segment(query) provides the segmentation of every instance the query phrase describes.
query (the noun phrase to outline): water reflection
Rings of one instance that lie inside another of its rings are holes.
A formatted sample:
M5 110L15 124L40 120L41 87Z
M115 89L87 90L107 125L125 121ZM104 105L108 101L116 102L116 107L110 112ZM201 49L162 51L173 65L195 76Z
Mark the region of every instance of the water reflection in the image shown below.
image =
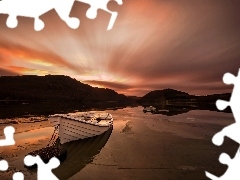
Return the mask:
M177 106L170 105L154 106L156 109L153 111L150 112L153 114L161 114L167 116L173 116L181 114L188 113L189 111L198 110L203 110L216 111L220 111L216 108L215 104L204 104L206 105L201 105L183 106L179 105ZM231 113L231 109L229 108L222 112L229 113ZM146 105L144 106L143 107L143 112L146 112L144 111L147 107L151 107ZM153 106L152 104L151 106Z
M193 110L202 110L219 111L214 103L201 103L193 104L189 103L181 104L157 104L151 103L153 104L147 103L143 104L131 103L118 103L112 102L90 103L85 103L85 104L73 102L62 103L56 102L35 102L37 103L19 104L10 104L4 105L0 103L0 118L4 119L7 118L25 117L40 116L47 116L53 114L62 114L75 112L82 111L88 111L93 110L97 111L112 110L117 110L129 107L136 107L140 106L145 107L152 106L157 108L155 114L160 114L168 116L174 116L180 114L186 113ZM229 106L224 112L231 113Z
M92 162L95 156L100 153L101 149L104 147L108 140L112 132L113 127L109 129L109 130L102 134L101 135L85 139L66 143L61 146L67 150L67 157L65 161L61 163L61 164L57 169L53 170L54 174L59 178L62 180L65 180L69 178L78 172L82 169L88 164Z
M195 110L196 107L186 108L188 107L158 107L158 114L143 113L143 107L139 106L135 108L113 109L107 111L114 116L114 128L99 136L87 139L67 143L62 146L67 149L68 153L67 159L57 168L53 170L59 179L68 179L73 176L77 179L132 179L133 169L140 169L133 175L138 179L155 179L162 173L162 169L170 168L172 173L167 175L175 174L175 178L167 177L162 179L179 179L181 174L184 176L192 173L198 175L196 172L203 169L207 169L213 173L217 168L208 163L218 159L218 155L224 150L218 151L213 151L213 147L211 140L213 135L224 127L234 122L234 119L232 114L206 110ZM25 155L31 151L42 148L47 145L53 132L53 128L43 128L38 130L34 128L35 130L22 133L17 133L15 136L17 144L11 147L1 147L0 151L1 157L8 160L14 171L24 172L25 179L36 179L36 168L33 172L24 168L22 161ZM11 170L8 174L0 173L0 179L8 179L13 174ZM181 172L187 166L199 169L190 173L186 171ZM26 123L24 124L16 124L16 127L24 125L26 129L31 127L33 123ZM102 164L109 164L112 166L98 166L94 165L93 161ZM143 173L142 169L149 169L149 172ZM236 147L231 147L226 145L235 151ZM216 156L208 153L213 152ZM106 157L111 154L111 158ZM214 167L212 171L209 167ZM195 179L193 178L184 178L187 179ZM175 170L180 168L180 171Z
M129 107L134 107L138 106L137 104L133 103L122 103L114 102L84 103L84 104L80 102L30 102L32 103L22 104L1 104L0 102L0 118L4 119L5 118L27 117L32 116L47 116L53 114L64 114L79 111L87 111L94 110L98 111L105 110L115 110L124 108Z

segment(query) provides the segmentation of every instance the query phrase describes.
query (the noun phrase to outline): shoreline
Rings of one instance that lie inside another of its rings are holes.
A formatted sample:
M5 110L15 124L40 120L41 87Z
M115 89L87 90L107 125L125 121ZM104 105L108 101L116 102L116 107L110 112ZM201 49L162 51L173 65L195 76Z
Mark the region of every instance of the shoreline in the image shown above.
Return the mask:
M26 132L33 130L42 128L51 127L51 125L49 121L42 121L40 122L28 122L16 124L0 124L0 136L1 136L5 135L3 133L3 129L7 126L13 126L15 129L15 134Z

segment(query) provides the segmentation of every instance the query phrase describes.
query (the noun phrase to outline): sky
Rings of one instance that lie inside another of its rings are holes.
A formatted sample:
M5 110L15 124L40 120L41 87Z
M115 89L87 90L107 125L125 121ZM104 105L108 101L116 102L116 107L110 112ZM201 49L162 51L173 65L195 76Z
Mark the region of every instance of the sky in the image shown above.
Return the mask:
M38 32L34 30L34 19L25 17L18 17L18 27L12 30L6 26L7 14L0 14L0 76L25 75L38 75L43 76L48 74L57 75L66 75L93 86L113 89L119 93L134 96L142 96L153 90L171 88L196 95L202 95L231 92L233 87L225 85L222 81L223 73L230 72L237 75L240 64L240 0L234 0L123 0L123 5L119 6L115 1L109 1L108 8L119 13L112 30L106 31L110 18L110 13L99 10L96 20L88 19L86 15L89 5L76 1L69 16L79 18L81 22L78 29L71 29L59 17L55 10L51 10L40 17L45 22L45 28Z

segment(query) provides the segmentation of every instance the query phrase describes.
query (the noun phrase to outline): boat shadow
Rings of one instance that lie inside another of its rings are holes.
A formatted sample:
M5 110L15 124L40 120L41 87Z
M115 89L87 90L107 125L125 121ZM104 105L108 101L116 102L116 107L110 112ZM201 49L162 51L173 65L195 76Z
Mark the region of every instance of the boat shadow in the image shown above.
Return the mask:
M104 147L108 140L112 132L113 127L112 126L109 130L102 134L94 137L79 140L66 143L62 145L63 148L67 150L67 158L63 161L59 167L53 170L53 173L61 180L65 180L69 178L75 174L80 171L87 165L92 162L95 156L100 153L101 149Z

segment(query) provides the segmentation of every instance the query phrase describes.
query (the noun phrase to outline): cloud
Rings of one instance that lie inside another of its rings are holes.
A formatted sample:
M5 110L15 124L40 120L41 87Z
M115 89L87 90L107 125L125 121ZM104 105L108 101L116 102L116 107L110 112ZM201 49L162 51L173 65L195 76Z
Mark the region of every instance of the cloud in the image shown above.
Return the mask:
M85 13L89 6L76 2L70 16L80 18L81 24L77 30L70 29L59 18L54 10L40 17L45 21L45 29L40 32L33 31L33 22L27 18L19 18L19 27L14 30L10 30L0 25L0 61L3 68L19 73L28 72L36 73L62 74L71 76L96 86L107 87L129 95L143 95L152 90L167 88L173 88L193 94L210 94L231 91L232 86L227 86L222 83L222 77L225 72L230 72L236 75L240 66L240 32L239 14L240 1L208 0L197 1L185 0L178 1L174 0L137 0L128 0L121 6L114 4L109 8L118 9L118 17L111 31L106 31L110 16L107 12L99 11L96 20L87 19ZM6 16L0 16L0 23L5 26ZM21 67L27 69L15 69Z
M74 72L77 72L84 71L79 68L75 65L70 62L72 61L69 61L63 58L55 53L53 53L50 51L44 51L33 49L20 45L12 43L1 42L0 45L0 50L1 58L3 62L2 66L8 67L27 66L26 68L31 69L35 69L32 67L39 68L46 68L45 71L49 70L49 72L53 72L56 71L57 67L61 69L69 69ZM16 67L15 70L17 70Z
M109 68L112 73L117 73L120 75L140 79L145 88L150 87L153 89L158 87L161 88L173 87L183 89L188 92L196 93L198 89L200 93L206 93L215 90L216 92L229 90L229 87L225 88L222 82L222 77L225 72L231 72L236 74L240 65L239 61L240 57L240 33L239 35L240 24L235 22L236 16L240 14L236 7L240 5L239 1L234 1L234 4L216 1L180 1L152 1L147 5L151 6L141 6L137 11L133 11L129 18L132 24L124 28L128 28L131 26L129 33L124 34L123 39L126 35L129 40L118 45L112 55ZM138 12L143 15L134 16ZM138 27L138 23L142 23L141 28ZM151 82L152 86L144 82Z

